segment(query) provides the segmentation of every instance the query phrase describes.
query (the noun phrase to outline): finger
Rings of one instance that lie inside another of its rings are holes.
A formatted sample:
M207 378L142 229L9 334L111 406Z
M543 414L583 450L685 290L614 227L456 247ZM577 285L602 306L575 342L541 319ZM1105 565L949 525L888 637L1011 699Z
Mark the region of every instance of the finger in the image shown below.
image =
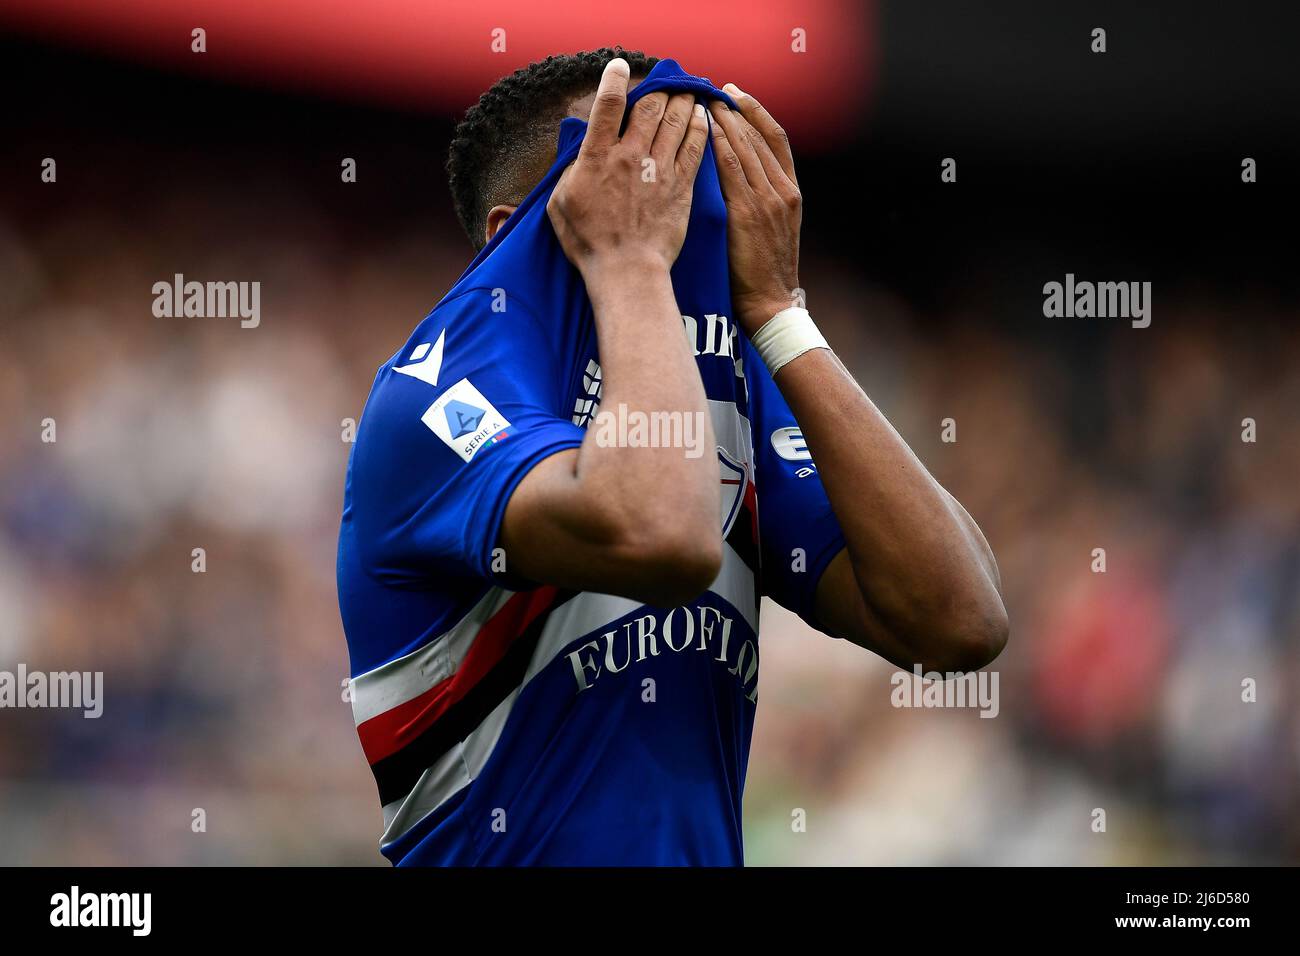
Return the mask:
M659 92L649 94L643 97L632 106L627 126L622 137L622 143L637 155L647 155L664 113L668 99L668 93Z
M588 154L606 149L616 144L626 104L627 89L630 75L630 68L626 60L616 58L607 63L598 85L581 151Z
M738 123L760 162L767 180L780 196L791 197L798 194L798 188L786 175L769 145L762 136L743 116L738 116Z
M698 103L693 105L687 130L676 156L678 167L682 175L693 180L701 163L709 133L709 127L704 107Z
M715 124L721 127L726 140L737 158L748 185L753 189L769 188L769 184L760 159L742 124L742 119L722 103L714 102L710 107Z
M755 98L741 90L734 84L729 83L724 86L724 90L731 95L745 118L761 135L777 160L781 168L792 184L797 185L797 181L791 147L788 137L784 130Z
M727 108L724 104L715 102L710 104L709 111L713 120L711 124L711 139L720 181L725 195L733 200L752 191L746 178L741 162L718 119L719 112L726 112Z
M677 94L669 98L653 140L650 152L656 163L663 164L673 162L691 123L694 98L691 94Z

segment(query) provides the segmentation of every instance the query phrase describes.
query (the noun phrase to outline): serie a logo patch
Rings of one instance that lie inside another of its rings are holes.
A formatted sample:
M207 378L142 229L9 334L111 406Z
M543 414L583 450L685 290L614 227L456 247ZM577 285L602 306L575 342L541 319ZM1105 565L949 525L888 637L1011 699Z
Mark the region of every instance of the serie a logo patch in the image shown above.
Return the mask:
M421 421L465 462L469 462L480 449L503 440L509 436L510 422L466 379L462 379L451 386L423 413Z

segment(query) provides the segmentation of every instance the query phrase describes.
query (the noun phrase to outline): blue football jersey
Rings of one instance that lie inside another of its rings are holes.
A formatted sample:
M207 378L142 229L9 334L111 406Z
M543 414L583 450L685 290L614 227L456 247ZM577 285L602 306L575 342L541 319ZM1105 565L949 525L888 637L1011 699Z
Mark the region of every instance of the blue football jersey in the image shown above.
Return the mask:
M587 124L564 119L554 165L402 347L377 373L349 461L338 553L338 590L351 661L353 710L362 746L377 782L385 826L380 851L395 864L736 865L743 862L741 804L759 684L759 599L764 592L812 623L816 581L844 540L790 410L731 314L724 204L710 146L697 177L687 237L671 275L685 334L693 345L716 438L724 564L713 586L687 606L654 607L616 596L540 586L514 578L497 541L508 499L522 478L543 458L580 445L600 411L602 375L592 309L581 278L561 251L544 208L559 175L577 154ZM665 59L629 95L630 103L657 88L728 100L724 93Z

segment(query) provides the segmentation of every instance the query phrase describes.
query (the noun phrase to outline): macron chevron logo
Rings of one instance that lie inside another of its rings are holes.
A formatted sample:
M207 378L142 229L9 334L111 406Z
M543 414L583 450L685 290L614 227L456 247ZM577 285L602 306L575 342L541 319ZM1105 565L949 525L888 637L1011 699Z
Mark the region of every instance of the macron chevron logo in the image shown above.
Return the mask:
M407 365L393 367L393 371L416 378L436 387L443 357L445 334L445 328L434 344L422 343L413 350Z

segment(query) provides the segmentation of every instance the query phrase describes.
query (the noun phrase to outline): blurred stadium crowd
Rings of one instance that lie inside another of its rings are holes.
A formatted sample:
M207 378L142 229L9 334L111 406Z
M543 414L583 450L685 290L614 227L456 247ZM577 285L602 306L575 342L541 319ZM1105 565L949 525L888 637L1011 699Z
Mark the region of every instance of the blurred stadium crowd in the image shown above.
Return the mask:
M0 711L0 864L378 863L379 807L343 695L348 663L335 599L334 553L345 463L344 418L358 418L373 375L466 264L468 248L458 236L414 227L363 240L290 192L253 196L213 185L199 201L171 187L138 199L128 217L92 207L37 223L0 219L0 669L103 670L106 708L98 721L56 711ZM832 344L925 462L980 522L997 552L1013 627L1010 647L1000 660L1000 715L891 707L891 667L863 651L815 634L781 609L765 605L759 711L745 803L751 864L1300 862L1297 783L1300 760L1300 324L1266 296L1217 301L1168 291L1151 330L1099 329L1085 353L1049 334L1024 338L992 311L936 316L862 280L852 261L818 257L804 266L811 306ZM154 318L150 287L174 275L262 282L262 325L241 330L237 319ZM940 441L942 419L955 419L957 442ZM1257 682L1258 702L1242 703L1243 679ZM1257 422L1258 442L1240 440L1245 417ZM192 571L192 549L206 549L206 572ZM41 441L45 418L55 419L57 441ZM806 833L791 828L795 809L806 811ZM1096 548L1105 549L1106 573L1093 573Z

